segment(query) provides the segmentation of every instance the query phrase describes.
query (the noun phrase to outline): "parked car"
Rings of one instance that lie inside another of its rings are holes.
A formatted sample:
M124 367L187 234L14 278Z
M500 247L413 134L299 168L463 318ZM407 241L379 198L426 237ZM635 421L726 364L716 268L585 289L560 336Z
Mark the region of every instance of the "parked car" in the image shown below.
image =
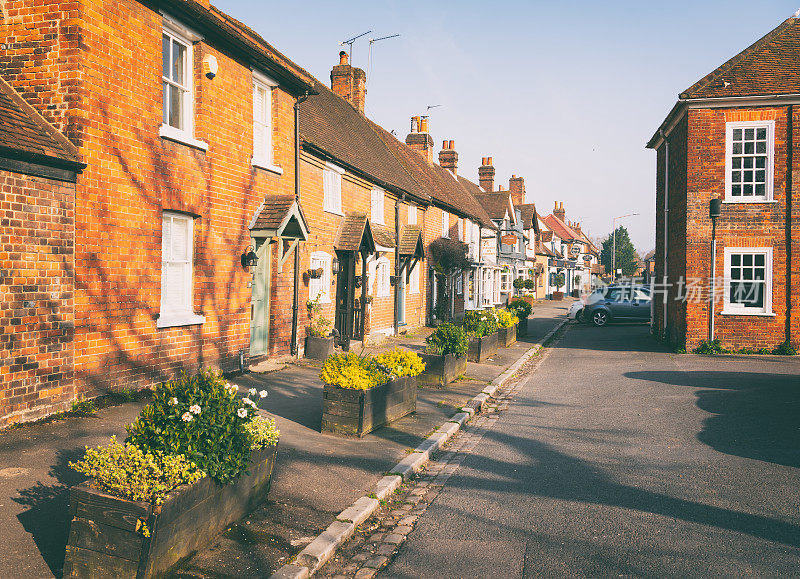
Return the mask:
M582 322L583 320L583 310L585 305L583 300L578 300L573 303L568 311L568 319L575 319Z
M583 319L597 326L604 326L613 321L636 321L649 322L651 317L651 302L650 287L641 285L613 285L598 289L590 295L582 312Z

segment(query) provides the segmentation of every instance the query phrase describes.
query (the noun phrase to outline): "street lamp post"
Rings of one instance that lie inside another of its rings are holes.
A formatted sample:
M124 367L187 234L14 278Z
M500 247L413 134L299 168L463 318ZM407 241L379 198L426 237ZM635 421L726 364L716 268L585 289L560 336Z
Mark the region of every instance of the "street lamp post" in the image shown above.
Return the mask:
M627 214L613 218L612 223L613 234L612 249L612 283L616 281L615 253L616 251L616 220L631 216L638 216L640 213L630 213L632 214Z

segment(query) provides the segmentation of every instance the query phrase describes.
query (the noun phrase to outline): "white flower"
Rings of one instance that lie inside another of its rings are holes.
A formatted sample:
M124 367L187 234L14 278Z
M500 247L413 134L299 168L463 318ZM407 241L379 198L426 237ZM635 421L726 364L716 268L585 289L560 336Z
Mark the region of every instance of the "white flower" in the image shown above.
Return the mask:
M255 408L257 407L256 403L252 400L248 398L244 398L242 401L243 403Z
M237 413L240 418L246 418L248 413L247 409L245 408L242 408L238 409Z
M177 405L178 403L178 401L176 397L174 397L170 399L169 402L170 405Z
M255 396L257 393L257 392L256 388L250 388L248 392L249 395L251 395Z
M190 406L189 410L191 413L199 415L201 412L201 408L200 406L195 404L195 405Z
M261 390L259 393L260 398L265 398L268 394L269 393L265 390Z
M182 420L186 422L189 422L193 420L193 417L191 413L187 412L185 412L182 416Z

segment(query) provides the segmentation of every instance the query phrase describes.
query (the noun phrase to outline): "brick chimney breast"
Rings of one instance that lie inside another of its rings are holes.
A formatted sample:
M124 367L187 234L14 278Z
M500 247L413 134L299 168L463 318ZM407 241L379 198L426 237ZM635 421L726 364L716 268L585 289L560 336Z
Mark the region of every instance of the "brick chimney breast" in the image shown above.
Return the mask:
M433 164L433 153L434 143L432 138L428 131L428 123L426 118L416 117L412 117L412 130L406 138L405 143L411 148L418 151L430 164Z
M563 222L565 221L565 211L563 207L563 202L558 203L557 201L553 214Z
M513 174L509 181L509 191L511 192L512 200L516 207L525 203L525 194L524 179Z
M439 162L440 166L448 170L455 176L457 176L458 153L454 149L454 140L443 141L442 149L439 153Z
M346 100L361 113L364 114L366 90L366 74L362 69L351 66L348 62L348 57L345 51L339 52L340 64L334 66L331 72L331 90L336 94Z
M482 160L482 165L478 168L479 183L480 187L486 192L494 192L494 187L495 169L492 164L492 157L484 157Z

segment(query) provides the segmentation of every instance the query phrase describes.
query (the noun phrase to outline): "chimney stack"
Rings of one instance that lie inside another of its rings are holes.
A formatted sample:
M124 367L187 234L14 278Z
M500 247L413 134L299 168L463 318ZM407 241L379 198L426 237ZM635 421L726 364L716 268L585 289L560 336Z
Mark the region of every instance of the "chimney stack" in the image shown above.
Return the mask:
M524 179L513 174L509 181L509 190L511 193L513 203L515 207L525 204L525 194Z
M454 140L443 141L442 149L439 153L439 162L440 166L448 170L455 176L457 176L458 155L454 148Z
M433 164L433 151L434 145L432 137L428 132L428 117L414 116L411 120L411 131L405 141L408 146L415 150L419 151L428 162Z
M495 169L492 165L492 157L484 157L482 160L482 164L478 171L479 179L479 185L485 192L490 193L494 191L494 185Z
M563 222L564 222L565 218L565 211L563 207L563 202L556 202L556 205L554 209L553 214Z
M340 63L333 67L330 77L331 79L331 90L336 94L346 100L362 114L364 113L366 90L366 77L365 73L362 69L353 67L348 63L348 54L344 51L339 52Z

